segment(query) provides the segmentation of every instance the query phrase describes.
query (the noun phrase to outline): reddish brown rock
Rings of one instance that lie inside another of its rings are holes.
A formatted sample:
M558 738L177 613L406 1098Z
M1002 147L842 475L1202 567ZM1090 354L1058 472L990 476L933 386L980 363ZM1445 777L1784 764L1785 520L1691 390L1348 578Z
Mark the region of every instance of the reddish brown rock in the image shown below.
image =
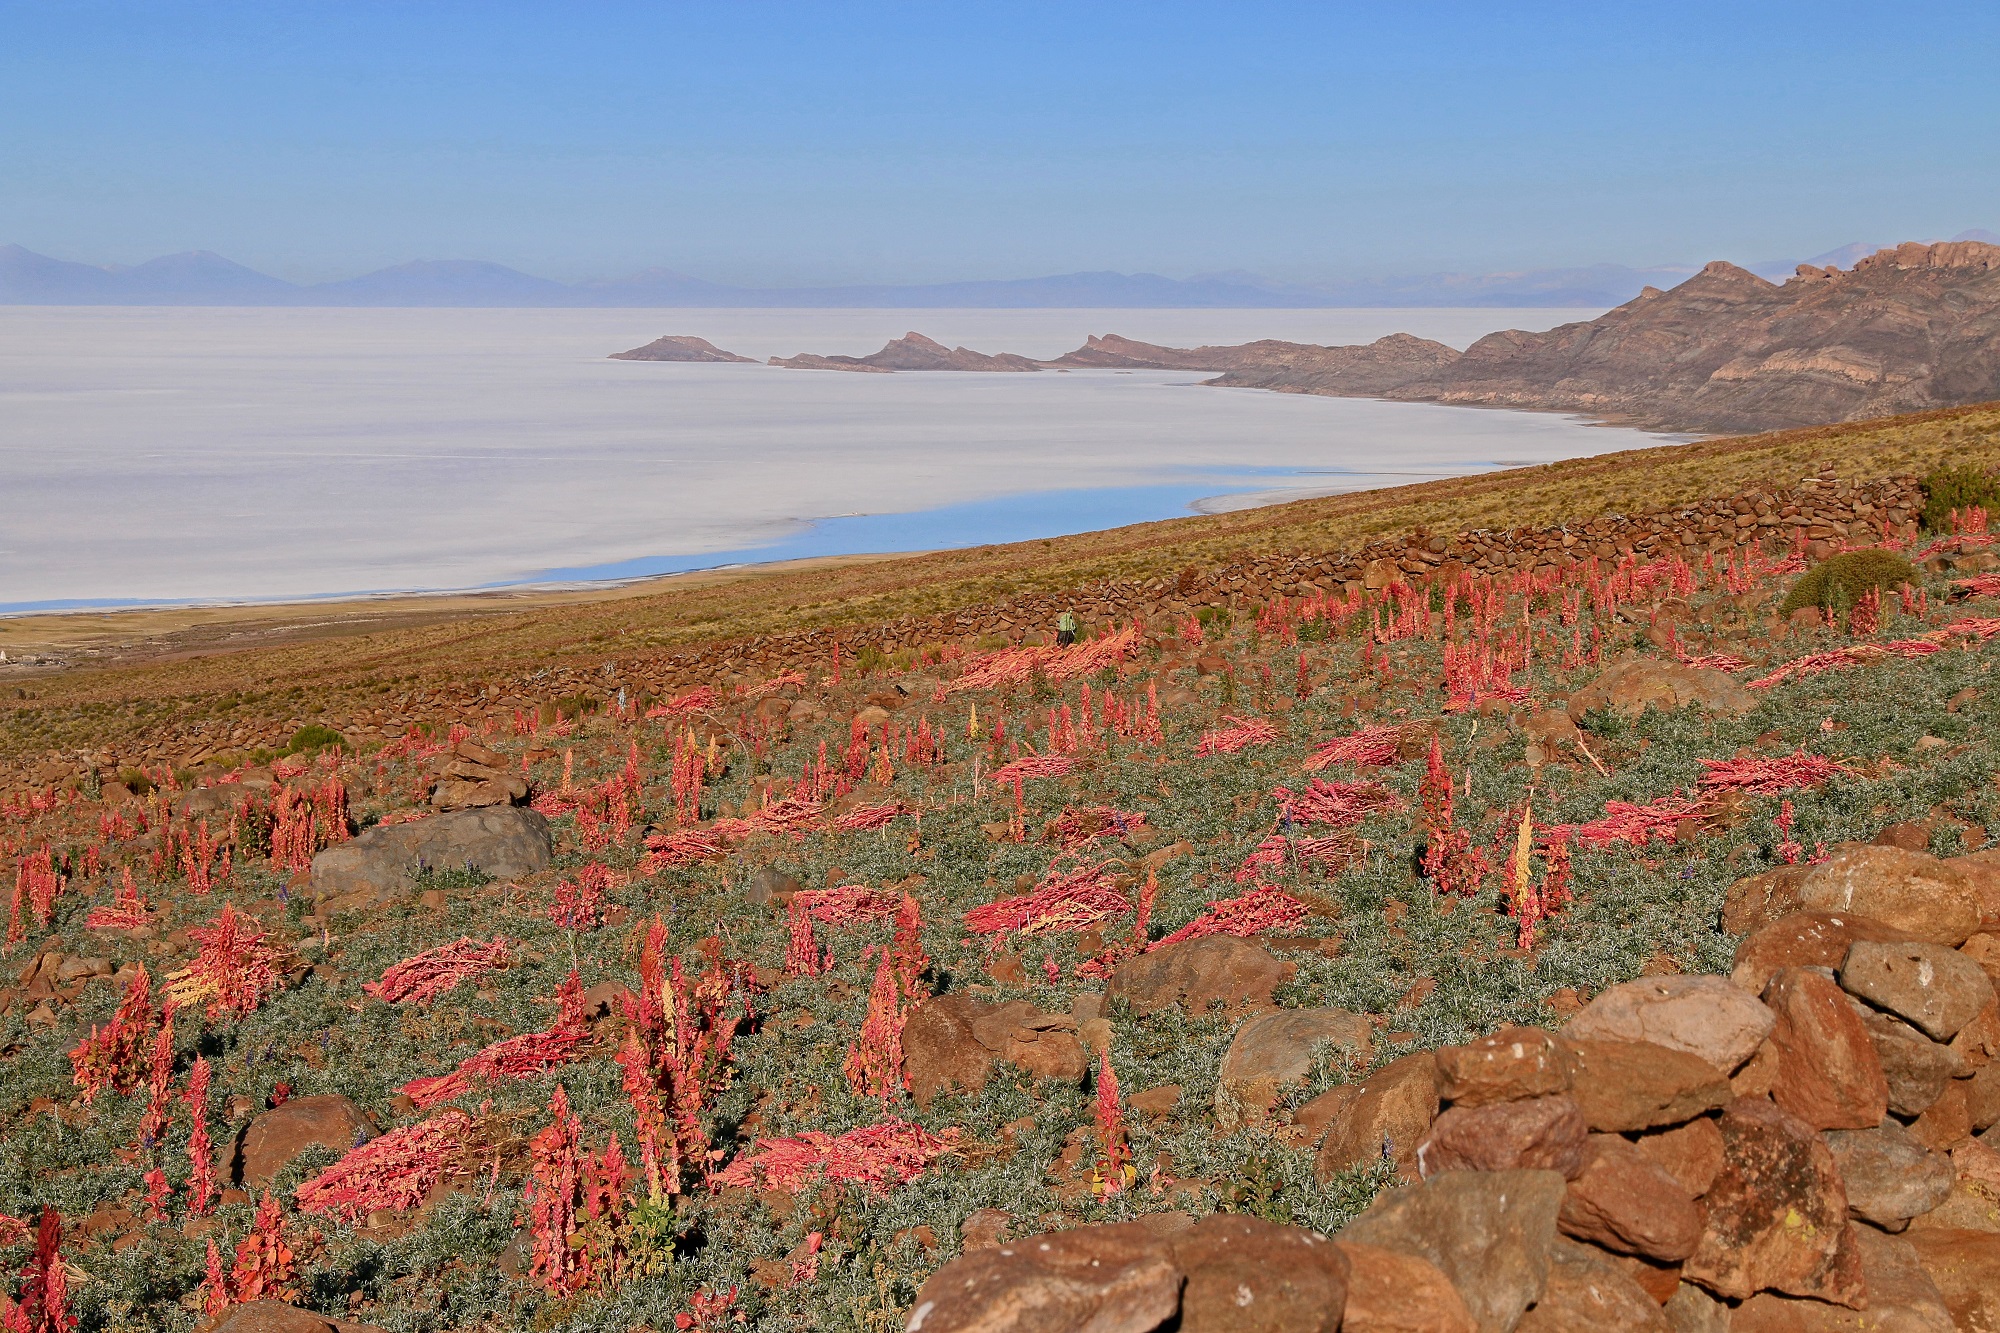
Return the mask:
M1672 1333L1672 1328L1658 1301L1615 1263L1587 1246L1558 1241L1552 1250L1549 1274L1542 1296L1516 1326L1518 1333L1637 1333Z
M1221 1062L1215 1102L1218 1124L1228 1133L1244 1120L1259 1121L1266 1117L1283 1088L1301 1083L1311 1071L1315 1048L1324 1042L1365 1059L1371 1049L1369 1021L1341 1009L1287 1009L1254 1016L1239 1026Z
M1875 1127L1887 1112L1888 1090L1881 1064L1862 1022L1838 986L1819 972L1791 967L1775 974L1765 993L1765 1002L1778 1019L1770 1039L1778 1054L1778 1069L1770 1094L1777 1104L1817 1129L1858 1129Z
M1561 1043L1571 1075L1570 1096L1576 1101L1592 1131L1628 1132L1681 1123L1727 1103L1732 1095L1730 1083L1716 1066L1697 1056L1643 1042L1573 1040L1566 1036Z
M1756 929L1738 946L1731 980L1750 994L1761 994L1774 973L1786 967L1839 968L1856 940L1897 942L1907 939L1904 933L1859 915L1827 912L1792 912Z
M986 1086L997 1056L975 1038L971 1020L981 1007L977 1001L959 991L920 1002L906 1017L901 1036L905 1073L914 1101L926 1109L937 1093L951 1088L977 1092Z
M1979 966L1959 952L1944 945L1921 942L1899 943L1856 941L1839 969L1839 981L1847 991L1904 1019L1936 1040L1948 1042L1995 1000L1994 984Z
M231 1307L220 1320L209 1326L208 1333L385 1333L379 1326L323 1315L272 1300L259 1300Z
M1717 1120L1724 1144L1724 1166L1705 1196L1705 1225L1695 1251L1684 1264L1684 1277L1726 1298L1742 1301L1764 1289L1856 1307L1865 1299L1845 1194L1830 1150L1806 1123L1769 1102L1744 1100L1733 1103Z
M1295 973L1295 964L1281 962L1259 945L1230 935L1215 935L1192 940L1128 959L1115 970L1107 986L1109 995L1126 1000L1134 1013L1142 1017L1177 1004L1198 1015L1216 1007L1228 1010L1270 1007L1272 991Z
M2000 931L2000 847L1947 859L1946 864L1962 873L1980 907L1984 929Z
M1303 1228L1277 1225L1240 1214L1215 1213L1169 1237L1167 1248L1186 1277L1180 1304L1180 1327L1191 1332L1213 1330L1217 1333L1333 1333L1340 1328L1347 1297L1348 1259L1331 1240Z
M1978 1333L1996 1333L2000 1328L2000 1233L1938 1229L1912 1230L1906 1237L1927 1274L1937 1286L1957 1328Z
M1418 1256L1341 1238L1336 1243L1350 1261L1343 1333L1476 1333L1477 1326L1454 1287L1437 1266Z
M1810 867L1802 865L1788 865L1735 881L1726 892L1723 913L1723 928L1733 934L1751 934L1801 910L1802 902L1799 889Z
M1682 1125L1645 1134L1635 1144L1665 1170L1690 1197L1699 1198L1706 1193L1721 1170L1723 1162L1722 1136L1714 1118L1703 1116Z
M1081 1044L1069 1029L1075 1025L1069 1015L1041 1013L1024 1000L995 1004L979 1001L959 991L925 1001L914 1007L905 1022L901 1040L906 1080L919 1107L927 1107L938 1092L950 1089L983 1090L997 1061L1003 1060L1036 1077L1080 1081L1088 1065Z
M1924 1036L1921 1032L1891 1016L1863 1008L1859 1015L1881 1062L1888 1090L1889 1109L1900 1116L1916 1116L1936 1101L1952 1079L1970 1072L1962 1055Z
M268 1185L293 1159L311 1146L323 1146L343 1154L375 1136L375 1127L365 1112L346 1096L330 1095L292 1098L276 1109L257 1115L242 1132L231 1166L231 1178L254 1191Z
M1910 1124L1909 1132L1918 1142L1935 1151L1949 1152L1971 1139L1972 1130L1968 1094L1969 1080L1954 1080L1931 1106Z
M1616 1135L1591 1135L1580 1172L1571 1180L1559 1217L1559 1228L1567 1235L1611 1250L1666 1263L1679 1263L1692 1254L1702 1229L1701 1217L1689 1192L1649 1154Z
M1910 1234L1924 1229L1971 1230L2000 1234L2000 1185L1961 1174L1944 1202L1936 1209L1912 1219L1909 1225Z
M962 1248L967 1251L999 1247L1013 1219L1005 1210L990 1207L974 1210L960 1225Z
M1949 1044L1952 1051L1965 1061L1968 1070L1976 1071L2000 1056L2000 1004L1990 1006L1955 1035Z
M1425 1177L1456 1170L1490 1171L1520 1169L1553 1170L1570 1179L1582 1168L1588 1131L1578 1105L1566 1096L1550 1096L1518 1101L1499 1102L1477 1107L1452 1107L1438 1116L1416 1150L1418 1172Z
M1960 951L1984 971L1990 979L2000 985L2000 933L1983 931L1972 936L1960 947Z
M1044 1330L1090 1330L1095 1333L1149 1333L1179 1309L1182 1275L1163 1241L1135 1222L1048 1233L962 1254L935 1272L919 1289L908 1327L915 1333L1034 1333Z
M1343 1239L1412 1254L1436 1266L1451 1282L1482 1332L1511 1330L1525 1310L1541 1297L1548 1277L1564 1181L1558 1173L1542 1171L1450 1172L1385 1193L1342 1231Z
M1323 1183L1350 1167L1387 1156L1401 1163L1413 1163L1417 1145L1437 1115L1439 1106L1435 1082L1435 1062L1430 1052L1419 1052L1397 1059L1360 1082L1339 1087L1323 1095L1333 1108L1315 1167L1317 1178ZM1310 1103L1298 1113L1303 1117L1315 1104Z
M2000 1122L2000 1064L1990 1063L1978 1071L1969 1081L1966 1088L1968 1119L1973 1132L1982 1132Z
M1752 709L1758 697L1731 677L1719 671L1656 658L1634 658L1611 666L1571 696L1566 709L1572 719L1580 719L1593 709L1608 709L1634 716L1653 706L1668 711L1693 705L1734 716Z
M1949 1197L1955 1176L1950 1158L1926 1148L1892 1118L1874 1129L1828 1131L1824 1136L1840 1171L1852 1215L1892 1230L1908 1219L1934 1210Z
M1869 1299L1864 1310L1852 1310L1821 1302L1762 1293L1738 1307L1729 1320L1729 1333L1949 1333L1955 1326L1943 1297L1907 1240L1858 1227L1854 1235Z
M1727 1074L1745 1062L1771 1031L1773 1018L1756 997L1722 978L1705 976L1659 976L1623 983L1604 990L1565 1026L1563 1036L1570 1040L1647 1042L1700 1057Z
M1836 849L1828 860L1812 867L1799 886L1800 905L1806 909L1864 915L1921 940L1957 947L1979 929L1983 913L1966 871L1926 854L1864 844L1848 844Z
M1560 1094L1570 1089L1571 1072L1556 1038L1540 1028L1510 1027L1465 1045L1440 1048L1435 1052L1438 1094L1443 1101L1462 1108Z

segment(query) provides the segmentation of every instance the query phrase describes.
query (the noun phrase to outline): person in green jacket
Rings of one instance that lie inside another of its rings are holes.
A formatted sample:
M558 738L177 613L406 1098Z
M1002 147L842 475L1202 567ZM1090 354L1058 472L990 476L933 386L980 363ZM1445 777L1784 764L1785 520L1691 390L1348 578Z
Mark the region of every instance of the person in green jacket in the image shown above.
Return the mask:
M1056 626L1056 644L1060 647L1068 647L1075 643L1077 635L1077 620L1071 611L1066 610L1058 615Z

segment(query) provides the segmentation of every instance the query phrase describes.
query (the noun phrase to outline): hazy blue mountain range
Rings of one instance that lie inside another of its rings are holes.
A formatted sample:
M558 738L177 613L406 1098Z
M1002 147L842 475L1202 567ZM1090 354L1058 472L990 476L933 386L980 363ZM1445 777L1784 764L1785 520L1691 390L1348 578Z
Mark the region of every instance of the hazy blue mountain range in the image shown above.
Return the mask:
M1694 266L1639 268L1610 264L1491 274L1440 273L1312 284L1283 283L1235 270L1178 279L1145 273L1085 272L1035 278L912 285L753 288L716 284L658 267L620 279L562 283L476 260L420 260L337 281L308 285L285 282L204 250L165 256L134 266L102 266L55 259L12 245L0 246L0 305L365 306L486 307L1037 308L1611 307L1629 301L1647 285L1671 286L1695 272ZM1856 243L1806 261L1846 267L1878 246ZM1750 270L1769 277L1788 276L1797 260L1752 264ZM1975 229L1951 239L2000 241L1993 233Z

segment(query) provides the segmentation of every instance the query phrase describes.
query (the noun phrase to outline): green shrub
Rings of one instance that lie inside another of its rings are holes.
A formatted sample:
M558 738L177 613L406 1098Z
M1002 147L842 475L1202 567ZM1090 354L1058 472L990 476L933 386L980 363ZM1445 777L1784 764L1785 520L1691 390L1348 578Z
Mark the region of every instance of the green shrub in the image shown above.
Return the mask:
M1987 473L1970 466L1945 466L1925 476L1920 483L1925 499L1921 522L1927 530L1938 532L1948 530L1950 512L1955 509L1962 511L1970 506L1980 506L1992 510L2000 507L2000 482Z
M337 746L345 746L344 738L339 732L320 724L309 724L299 728L289 740L286 752L293 754L304 754L313 753Z
M1918 573L1908 561L1890 552L1878 550L1864 550L1838 554L1807 571L1794 586L1781 606L1781 613L1788 615L1800 609L1815 607L1832 610L1845 610L1870 588L1890 589L1921 582Z

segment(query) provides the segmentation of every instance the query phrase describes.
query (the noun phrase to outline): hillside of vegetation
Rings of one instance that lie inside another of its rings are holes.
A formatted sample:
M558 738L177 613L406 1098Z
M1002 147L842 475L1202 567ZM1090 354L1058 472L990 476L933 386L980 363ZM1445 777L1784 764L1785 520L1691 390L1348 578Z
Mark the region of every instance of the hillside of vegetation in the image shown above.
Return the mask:
M2000 563L1985 521L1999 411L1988 408L1670 450L1243 514L214 657L28 677L5 714L16 781L0 815L0 852L14 875L0 1004L0 1241L26 1327L121 1328L837 1328L970 1327L993 1314L939 1294L972 1264L1013 1300L1066 1292L1080 1323L1107 1291L1033 1267L1010 1243L1053 1232L1187 1329L1242 1327L1208 1306L1218 1227L1275 1249L1341 1241L1315 1271L1313 1327L1392 1328L1421 1296L1433 1327L1570 1328L1583 1290L1639 1302L1624 1327L1808 1327L1859 1304L1977 1328L2000 1256L2000 1008L2000 872L1980 858L2000 830ZM1450 1199L1461 1228L1492 1180L1547 1207L1507 1282L1416 1249L1406 1214ZM1139 615L1088 616L1069 648L1001 610L1111 584L1145 590ZM1860 944L1914 949L1954 986L1948 1006L1861 973ZM1734 1019L1691 1035L1632 1017L1638 979ZM1601 1159L1681 1210L1648 1231L1602 1195ZM1548 1062L1478 1093L1472 1055L1539 1044ZM1664 1068L1684 1081L1645 1117L1606 1104ZM1792 1155L1791 1196L1736 1163L1760 1142ZM1720 1144L1705 1175L1655 1140ZM273 1299L322 1316L283 1324Z

